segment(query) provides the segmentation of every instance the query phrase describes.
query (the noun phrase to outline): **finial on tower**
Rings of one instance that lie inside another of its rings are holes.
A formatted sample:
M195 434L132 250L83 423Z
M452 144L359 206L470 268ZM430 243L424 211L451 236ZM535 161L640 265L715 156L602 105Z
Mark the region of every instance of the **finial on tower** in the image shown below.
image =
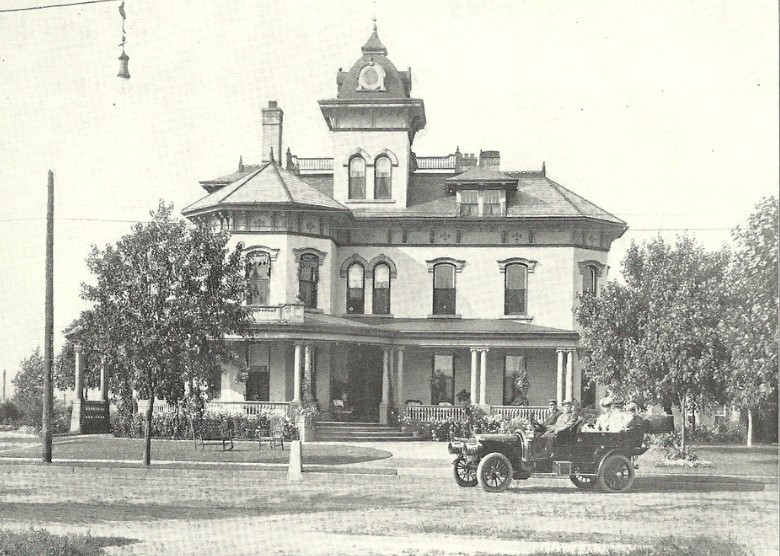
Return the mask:
M274 163L276 162L275 160L273 148L272 146L270 149L270 162Z
M546 164L543 160L542 170L541 171L543 177L546 176Z

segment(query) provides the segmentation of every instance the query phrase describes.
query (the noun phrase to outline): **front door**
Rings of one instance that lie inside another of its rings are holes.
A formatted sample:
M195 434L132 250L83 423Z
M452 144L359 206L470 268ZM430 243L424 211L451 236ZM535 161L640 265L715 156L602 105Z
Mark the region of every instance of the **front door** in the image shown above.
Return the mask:
M270 374L267 366L251 366L246 381L246 401L265 401L269 400L270 381Z
M347 390L350 404L353 410L352 419L357 421L378 422L379 418L379 406L382 396L383 353L381 348L362 346L355 346L350 349L348 359L349 381Z

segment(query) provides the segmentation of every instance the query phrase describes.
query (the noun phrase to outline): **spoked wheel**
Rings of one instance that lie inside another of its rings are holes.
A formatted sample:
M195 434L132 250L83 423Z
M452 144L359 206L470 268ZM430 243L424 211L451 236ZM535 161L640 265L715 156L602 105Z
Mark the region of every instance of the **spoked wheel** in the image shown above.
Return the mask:
M587 490L593 489L596 485L597 480L596 477L590 476L585 476L577 474L570 475L570 479L575 486L580 489Z
M501 492L507 489L512 481L513 471L512 465L508 458L502 454L494 452L488 455L481 460L477 468L477 478L480 485L486 492Z
M635 475L632 462L626 457L619 455L611 455L604 460L598 474L598 484L600 489L609 492L615 492L626 491L630 489L634 481Z
M453 472L456 483L461 487L474 487L478 484L477 475L477 467L474 463L461 456L453 462Z

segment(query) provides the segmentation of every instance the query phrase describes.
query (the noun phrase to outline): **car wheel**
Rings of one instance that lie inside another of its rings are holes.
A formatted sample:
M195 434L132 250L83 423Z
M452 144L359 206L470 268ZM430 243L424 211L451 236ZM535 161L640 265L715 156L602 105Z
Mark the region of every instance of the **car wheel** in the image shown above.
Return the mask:
M501 492L507 489L512 481L513 471L512 464L506 456L500 453L494 452L484 457L480 462L477 468L477 475L478 481L483 490L487 492Z
M474 487L478 484L477 475L477 468L473 461L469 461L462 457L458 457L453 464L453 472L456 483L461 487Z
M607 457L601 464L598 475L598 485L600 489L609 492L615 492L626 491L630 489L634 481L635 475L632 462L627 458L623 456L614 454Z
M596 485L597 480L596 477L590 476L586 476L575 474L570 475L570 479L575 486L580 489L587 490L593 489Z

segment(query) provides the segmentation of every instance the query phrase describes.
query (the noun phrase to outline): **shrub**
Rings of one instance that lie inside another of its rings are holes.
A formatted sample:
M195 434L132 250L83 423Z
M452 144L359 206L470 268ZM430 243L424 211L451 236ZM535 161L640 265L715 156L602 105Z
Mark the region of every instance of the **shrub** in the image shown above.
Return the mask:
M0 404L0 424L14 424L19 421L22 415L21 410L10 400Z
M739 422L725 421L721 421L713 426L699 425L695 431L691 431L691 437L692 441L701 442L724 443L743 443L746 441L747 431L745 426Z

